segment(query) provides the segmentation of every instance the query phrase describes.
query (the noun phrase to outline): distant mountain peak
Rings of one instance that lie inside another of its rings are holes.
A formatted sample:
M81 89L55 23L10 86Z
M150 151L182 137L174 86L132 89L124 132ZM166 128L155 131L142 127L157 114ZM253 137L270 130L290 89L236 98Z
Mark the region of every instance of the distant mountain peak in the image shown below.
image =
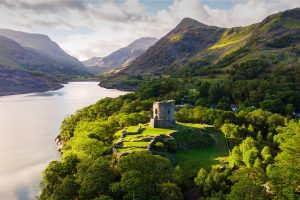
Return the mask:
M291 9L284 11L280 14L282 14L282 17L290 17L298 19L300 19L300 8L295 8Z
M186 17L187 18L183 18L179 24L178 23L177 28L182 28L197 27L197 28L204 27L209 27L209 26L198 21L194 19Z
M150 46L154 45L157 41L157 39L152 37L143 37L134 41L127 46L117 50L117 51L113 52L109 55L105 57L101 58L102 57L95 57L88 60L82 62L87 68L88 66L88 70L94 73L101 73L109 71L113 69L121 68L128 65L129 64L135 59L147 50Z
M18 31L11 30L7 29L0 29L0 35L1 35L15 41L16 42L23 47L28 48L35 51L47 56L53 60L55 62L59 63L59 65L62 65L68 67L78 67L82 69L83 69L83 65L75 58L66 53L59 45L52 40L46 35L33 33L29 33Z
M132 48L144 49L147 48L152 45L157 41L157 38L149 37L144 37L140 38L134 41L127 46L127 47Z
M135 43L141 41L145 41L149 40L150 41L157 40L157 38L151 37L142 37L138 39L137 39L130 44Z
M184 76L184 77L197 76L207 77L208 73L214 75L219 73L222 77L233 75L226 71L249 61L254 63L253 66L260 66L256 60L269 63L272 63L272 70L266 70L264 75L255 74L255 78L264 76L268 76L275 67L282 67L282 62L285 58L272 58L268 55L281 55L282 52L287 53L292 57L296 57L296 54L292 53L292 48L299 47L300 41L300 9L296 8L271 15L261 22L244 27L223 28L214 26L207 25L190 18L183 18L180 23L144 53L123 69L115 73L109 75L101 80L101 86L123 88L129 87L134 88L132 84L133 75L139 75L146 79L156 77L163 75L179 77ZM245 78L244 75L237 74L237 78ZM141 81L137 79L136 86L138 86ZM298 60L295 58L295 64Z
M2 34L11 35L11 37L16 37L16 36L20 37L21 36L26 37L24 36L29 37L31 37L37 39L35 38L45 39L52 40L49 37L49 36L42 34L36 33L32 33L20 31L8 29L4 29L0 28L0 31Z

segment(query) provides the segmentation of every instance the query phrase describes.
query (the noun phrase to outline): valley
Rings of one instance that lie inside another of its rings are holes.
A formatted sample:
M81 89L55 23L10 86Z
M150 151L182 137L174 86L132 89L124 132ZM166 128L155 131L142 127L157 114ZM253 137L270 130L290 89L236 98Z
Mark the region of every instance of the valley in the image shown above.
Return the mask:
M225 80L229 79L238 80L269 80L275 78L284 79L286 73L296 73L295 79L299 76L298 72L299 60L299 7L291 10L275 14L265 18L262 22L243 27L236 27L227 29L203 24L193 19L187 18L183 19L178 25L127 67L118 72L109 74L101 78L101 85L110 88L127 88L136 89L147 80L158 79L162 77L179 78L187 79L195 81L204 80Z
M86 78L92 76L77 59L67 54L54 42L47 35L34 34L4 29L0 29L0 80L1 84L0 91L0 95L6 95L45 91L58 89L62 87L62 84L75 78Z
M26 27L20 30L37 30L46 23L54 40L46 35L0 28L0 134L2 138L0 142L0 199L26 200L36 198L42 200L158 200L243 200L300 199L300 8L296 8L297 3L278 1L273 4L263 1L264 7L260 3L229 1L237 6L227 9L209 7L216 2L178 0L160 10L149 11L147 6L155 6L151 1L59 1L26 3L22 1L0 3L0 8L11 10L18 9L47 15L47 23L34 19L35 28ZM260 4L259 15L254 17L256 4ZM252 3L245 14L238 11ZM49 17L65 16L56 21ZM160 37L148 37L148 32ZM254 13L249 20L248 11ZM62 47L53 41L59 40ZM76 58L66 53L71 51ZM220 6L229 2L224 1Z
M224 28L206 25L190 18L185 18L172 30L142 54L125 67L99 75L100 86L135 91L119 97L103 99L88 107L81 109L63 120L58 138L62 155L61 160L51 162L43 173L41 199L57 198L86 199L161 199L165 200L224 199L228 200L239 199L299 199L299 114L300 109L299 38L300 9L296 8L268 16L261 22L244 27ZM166 108L171 110L155 107L172 102L172 106Z

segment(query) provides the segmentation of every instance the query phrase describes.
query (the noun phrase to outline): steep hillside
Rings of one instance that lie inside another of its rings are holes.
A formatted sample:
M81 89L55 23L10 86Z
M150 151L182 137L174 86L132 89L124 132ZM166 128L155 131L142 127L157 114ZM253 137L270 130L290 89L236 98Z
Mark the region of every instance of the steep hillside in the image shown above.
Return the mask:
M49 57L49 59L58 65L65 67L73 67L82 68L83 66L77 59L69 55L60 48L56 43L51 40L48 36L40 34L25 33L25 32L16 31L5 29L0 29L0 35L4 36L11 39L15 41L22 46L31 50L39 53Z
M87 60L82 61L82 64L87 67L93 67L98 65L103 59L103 57L93 57Z
M5 95L20 94L24 93L37 92L41 92L49 90L58 89L62 87L61 83L60 85L56 80L53 80L48 77L43 76L40 74L32 74L32 73L21 70L15 69L11 69L1 66L0 67L0 96Z
M177 78L189 78L193 77L199 79L218 79L232 78L236 80L266 79L276 75L285 76L293 72L293 67L299 66L300 42L300 9L297 8L269 16L262 22L245 27L236 27L227 29L209 26L188 18L183 19L176 27L123 70L102 78L101 85L107 87L129 89L135 88L145 80L153 79L162 75Z
M226 30L217 43L204 51L199 53L189 64L185 66L181 73L185 71L191 73L195 76L200 75L213 75L217 77L232 77L236 79L261 79L270 78L274 72L278 72L284 70L288 70L292 66L296 66L300 63L298 59L300 43L300 22L299 18L300 14L300 9L295 9L272 15L268 17L260 23L244 27L231 28Z
M151 46L157 42L157 38L146 37L145 38L141 38L137 40L136 40L127 46L118 50L103 58L99 57L95 57L88 60L82 62L89 70L94 72L101 73L112 70L113 69L120 68L124 67L128 65L135 59L142 54Z
M181 65L189 60L193 56L198 52L203 50L207 48L216 42L220 36L224 31L224 29L216 27L206 25L189 18L184 18L173 30L160 40L152 47L130 64L127 68L122 71L135 74L146 73L152 73L159 72L168 70L166 67L167 65L169 69Z
M33 92L45 91L51 89L57 89L61 87L58 81L54 79L49 77L49 75L44 75L35 71L36 70L31 71L29 65L31 68L43 65L47 58L29 50L24 48L14 41L6 37L0 36L0 86L0 95L6 95L22 93ZM28 67L26 70L25 66Z
M0 79L1 82L0 95L12 94L43 91L51 89L55 89L61 87L60 83L73 78L91 75L85 70L81 63L76 59L63 52L58 45L51 41L47 36L18 32L7 30L1 30L1 32L6 34L10 37L2 36L0 32Z

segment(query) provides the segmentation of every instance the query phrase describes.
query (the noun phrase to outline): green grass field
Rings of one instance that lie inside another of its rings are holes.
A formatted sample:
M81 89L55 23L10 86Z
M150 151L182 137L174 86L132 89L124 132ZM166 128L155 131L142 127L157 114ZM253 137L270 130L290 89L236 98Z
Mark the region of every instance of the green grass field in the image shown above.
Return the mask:
M146 142L123 142L123 146L126 147L148 147L146 146L150 143Z
M133 151L137 152L142 151L147 151L147 149L145 148L137 148L131 147L133 148L122 148L118 149L118 152L121 153Z
M169 134L175 131L175 129L168 129L156 128L146 127L144 126L142 130L141 134L133 135L128 135L123 139L126 141L135 141L137 139L144 138L148 136L154 136L162 134L165 135Z
M228 150L225 135L212 126L203 124L183 123L177 123L176 127L172 129L152 128L146 125L142 125L142 133L135 135L127 135L124 139L123 146L124 148L118 148L118 152L123 153L123 152L138 151L144 151L149 143L150 142L141 142L140 140L147 137L165 134L167 135L171 133L178 132L179 134L172 135L176 141L184 141L189 143L203 140L208 141L208 145L205 147L177 151L174 155L179 164L183 169L186 174L184 174L188 177L195 176L200 168L204 168L208 169L215 165L219 164L222 159L228 155ZM126 129L129 132L133 132L137 130L139 126L131 126ZM115 135L117 139L121 136L122 130L119 130Z
M207 127L202 127L201 131L205 132L213 138L214 138L215 142L215 143L210 145L206 148L196 149L192 149L179 151L175 153L175 157L178 162L178 164L182 167L184 172L186 172L185 176L192 176L196 175L196 174L200 168L204 168L208 169L212 167L212 166L220 163L220 160L224 160L224 157L227 157L229 154L229 152L224 134L214 128L210 126L205 126ZM190 125L191 127L195 127L199 126L200 129L201 125Z

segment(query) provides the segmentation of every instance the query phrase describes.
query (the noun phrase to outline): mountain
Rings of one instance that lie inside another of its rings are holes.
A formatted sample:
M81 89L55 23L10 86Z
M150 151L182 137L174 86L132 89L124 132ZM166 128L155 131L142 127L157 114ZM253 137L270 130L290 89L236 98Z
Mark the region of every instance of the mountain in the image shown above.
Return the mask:
M42 92L44 91L58 89L62 87L63 86L56 81L57 80L52 80L47 77L35 74L32 74L29 72L21 70L8 68L3 66L0 66L0 96L7 95L18 94L34 92Z
M298 58L300 50L300 9L296 8L275 14L268 17L261 22L244 27L224 28L209 26L189 18L184 18L177 26L124 69L103 77L101 81L101 85L108 88L133 89L146 80L152 79L163 75L165 76L181 78L188 77L197 77L197 79L223 79L231 77L237 79L264 79L275 73L286 74L282 71L287 71L294 66L299 64Z
M83 61L82 62L83 65L87 67L93 67L98 65L102 62L103 58L104 57L93 57L93 58Z
M86 68L88 71L94 74L102 73L105 72L106 68L103 66L102 67L102 63L103 57L93 57L87 60L83 61L80 62L86 67ZM107 70L109 71L109 67Z
M208 26L197 21L189 18L184 18L173 30L160 40L152 47L142 55L132 62L124 71L135 74L146 73L150 74L155 73L161 73L161 70L165 70L165 66L171 67L173 65L179 65L183 63L187 62L187 60L198 52L203 50L215 43L224 31L224 29L212 26Z
M27 33L23 32L5 29L0 29L0 35L8 38L13 40L22 46L33 51L48 57L48 58L56 64L65 67L69 67L71 66L72 68L76 67L79 69L83 67L83 66L80 61L64 52L59 46L59 45L52 41L48 36L40 34Z
M15 94L20 93L44 91L61 87L60 83L79 76L87 76L91 74L86 72L82 64L75 58L65 53L57 44L50 40L48 36L37 34L32 34L3 29L0 29L0 83L1 81L0 95Z
M146 51L150 46L154 45L157 40L156 38L146 37L136 40L127 46L116 51L105 57L95 57L88 60L82 62L86 67L92 71L100 73L106 72L115 69L124 67L128 65L135 59Z

